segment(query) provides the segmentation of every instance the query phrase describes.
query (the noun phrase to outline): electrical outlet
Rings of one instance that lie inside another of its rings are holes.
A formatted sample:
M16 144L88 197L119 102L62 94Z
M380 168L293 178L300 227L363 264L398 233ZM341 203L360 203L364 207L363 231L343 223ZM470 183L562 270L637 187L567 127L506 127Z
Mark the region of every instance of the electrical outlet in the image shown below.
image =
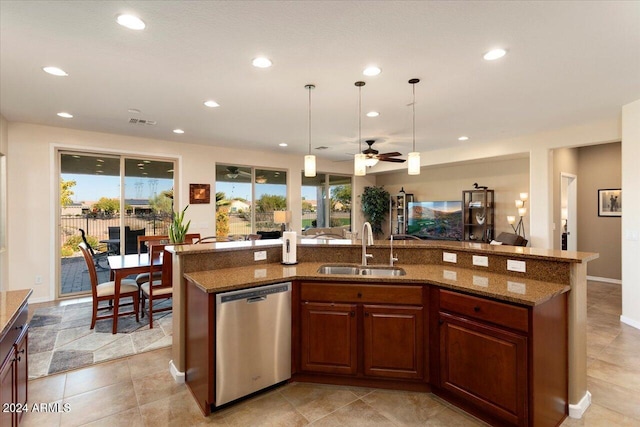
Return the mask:
M457 255L458 254L454 253L443 252L443 261L445 262L456 263L457 261Z
M473 255L473 265L479 266L488 267L488 257L486 256L481 256Z
M518 272L526 272L526 262L524 261L511 260L507 260L507 270Z
M41 285L43 282L43 277L40 275L36 275L35 278L35 284L37 285Z
M443 278L447 280L456 281L457 281L457 273L453 271L445 270L443 272Z
M518 282L507 281L507 288L509 292L511 292L519 294L525 294L526 292L526 284Z
M258 252L254 252L254 261L266 260L267 258L267 252L265 251L256 251Z

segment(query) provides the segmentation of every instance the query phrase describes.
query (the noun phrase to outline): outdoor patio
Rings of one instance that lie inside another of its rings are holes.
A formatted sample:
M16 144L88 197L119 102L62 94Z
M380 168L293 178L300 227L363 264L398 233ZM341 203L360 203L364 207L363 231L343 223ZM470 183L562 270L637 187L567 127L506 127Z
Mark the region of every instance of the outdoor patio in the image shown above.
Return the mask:
M91 292L91 285L87 266L82 256L73 257L63 258L61 261L61 294L65 296L81 292ZM97 269L98 281L101 282L109 281L109 269Z

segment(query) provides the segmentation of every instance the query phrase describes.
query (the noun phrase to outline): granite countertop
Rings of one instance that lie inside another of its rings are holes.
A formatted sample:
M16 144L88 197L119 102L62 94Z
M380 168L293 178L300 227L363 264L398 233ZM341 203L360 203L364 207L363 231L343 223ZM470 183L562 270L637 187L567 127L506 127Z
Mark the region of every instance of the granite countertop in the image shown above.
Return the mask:
M303 262L296 265L284 265L277 263L186 273L185 278L193 283L206 293L215 293L292 280L320 280L328 282L358 282L389 285L400 284L433 284L441 287L468 292L501 300L531 306L538 305L560 294L570 290L570 286L553 283L513 277L499 274L443 265L396 265L406 270L406 276L386 277L358 276L317 273L318 268L325 263Z
M2 339L8 331L8 327L13 323L19 313L22 306L27 303L27 301L32 292L31 288L24 290L4 291L0 292L0 339Z
M597 258L599 254L588 252L564 251L560 250L502 245L491 245L483 243L472 242L425 240L396 240L393 244L395 248L436 249L454 250L467 252L511 256L517 258L532 258L550 261L576 263L588 262ZM254 248L282 246L282 239L224 242L189 245L181 245L168 248L179 255L224 251L245 250ZM298 237L297 244L303 246L346 246L361 247L361 241L346 239L324 239L320 238L312 239ZM390 240L375 240L374 247L389 247Z

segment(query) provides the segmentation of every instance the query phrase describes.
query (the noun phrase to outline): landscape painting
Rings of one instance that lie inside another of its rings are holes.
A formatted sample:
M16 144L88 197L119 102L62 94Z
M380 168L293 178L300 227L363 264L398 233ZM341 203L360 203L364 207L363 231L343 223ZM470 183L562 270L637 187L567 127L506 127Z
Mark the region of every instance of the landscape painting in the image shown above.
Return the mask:
M462 240L463 236L462 229L462 201L431 201L429 202L410 202L408 205L408 233L422 238L446 240Z

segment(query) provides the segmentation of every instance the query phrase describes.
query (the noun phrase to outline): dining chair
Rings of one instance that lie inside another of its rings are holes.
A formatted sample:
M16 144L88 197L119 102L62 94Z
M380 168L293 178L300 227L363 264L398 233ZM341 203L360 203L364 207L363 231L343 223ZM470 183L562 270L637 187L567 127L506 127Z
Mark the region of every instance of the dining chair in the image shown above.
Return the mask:
M98 316L98 310L113 310L112 306L104 307L99 307L99 301L110 301L114 300L115 294L115 282L113 281L98 283L97 274L95 266L88 246L84 243L80 243L79 247L84 257L90 277L93 303L92 310L92 319L90 329L94 329L97 320L112 318L116 327L117 325L117 317L129 315L135 314L137 323L139 320L139 290L137 285L134 280L126 279L122 280L120 286L120 299L131 297L133 301L132 303L120 304L118 308L133 304L133 311L119 312L116 318L113 312L109 315Z
M172 258L171 253L165 251L165 244L155 244L149 247L149 277L153 277L156 272L161 272L161 278L145 282L141 286L141 295L142 317L144 317L145 307L145 300L149 299L149 307L147 312L149 319L149 328L153 329L153 314L155 313L172 310L172 306L160 308L154 308L154 301L172 298ZM157 262L159 259L163 259L161 263Z
M169 239L168 235L148 236L143 235L137 237L137 251L138 255L149 252L149 247L155 244L169 244ZM201 238L199 233L185 234L185 244L192 244L196 242ZM136 276L136 283L140 286L144 283L149 281L149 272L141 273ZM153 276L153 280L157 280L161 277L162 271L156 271Z
M262 235L258 234L248 234L246 238L246 240L252 241L253 240L260 240L262 237Z

